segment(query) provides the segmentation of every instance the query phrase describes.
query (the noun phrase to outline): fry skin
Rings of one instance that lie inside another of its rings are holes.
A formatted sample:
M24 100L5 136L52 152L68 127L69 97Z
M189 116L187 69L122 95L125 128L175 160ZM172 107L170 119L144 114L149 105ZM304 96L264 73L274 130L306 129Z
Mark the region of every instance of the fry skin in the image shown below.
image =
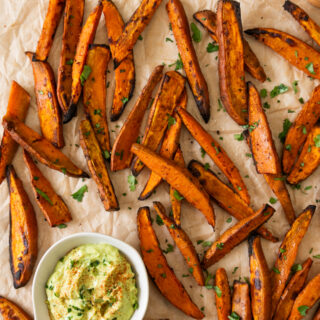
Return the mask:
M319 307L316 313L313 318L313 320L320 320L320 309Z
M35 56L36 60L42 61L46 61L49 55L50 50L52 46L55 33L62 15L66 0L49 0L49 5L42 29L40 37L38 42L36 51Z
M64 224L72 220L71 214L67 206L61 197L57 195L50 183L38 168L28 153L24 149L23 158L24 156L24 161L29 170L30 178L34 195L39 206L50 226L51 227L60 226L58 225ZM43 198L42 194L45 196Z
M16 319L17 320L33 320L30 316L26 314L24 310L23 310L14 303L11 301L1 296L0 297L0 315L2 315L3 319L6 320Z
M221 181L210 169L205 169L203 165L196 160L192 160L188 166L189 171L198 179L200 183L211 197L216 201L219 206L238 220L241 220L249 216L255 214L252 208L248 206L246 202L228 186ZM272 233L263 226L262 226L257 229L258 233L264 238L270 241L275 242L279 241L278 237L273 236Z
M131 146L131 151L141 159L148 168L158 174L174 188L192 205L204 214L209 224L214 228L215 220L214 210L210 202L209 196L200 184L196 178L194 178L186 168L182 168L171 159L166 159L160 156L146 147L136 143Z
M316 208L315 206L310 205L304 209L304 210L296 219L287 233L279 249L279 253L276 261L271 275L272 295L272 315L274 315L277 306L279 301L290 275L291 269L295 261L299 246L299 245L307 231L309 225Z
M247 101L244 66L244 57L243 40L241 19L240 6L238 2L230 0L221 0L218 2L217 15L217 27L216 31L219 45L219 80L221 100L226 110L235 122L241 125L245 125L247 122Z
M34 60L34 54L31 52L25 52L31 62L33 70L36 98L41 131L43 136L52 143L56 147L61 149L64 145L63 130L61 113L56 95L56 90L54 74L52 69L48 62L45 62Z
M24 123L30 102L30 96L25 89L20 86L16 81L12 81L7 108L6 116L9 117L16 118ZM0 185L6 177L6 168L12 161L17 150L18 145L11 137L9 133L5 130L2 137L0 149Z
M251 76L255 78L261 82L264 82L267 78L264 70L255 54L252 50L248 42L243 37L244 61L244 65L245 69ZM193 15L194 19L202 25L209 33L214 42L218 42L218 39L216 35L216 13L210 10L204 10L197 12Z
M25 191L22 182L18 177L12 165L7 167L7 179L10 197L10 220L9 243L10 263L11 271L13 278L13 284L15 289L25 286L31 277L38 253L37 244L38 231L37 228L37 222L34 210L26 192Z
M194 138L206 152L219 168L228 179L233 186L235 191L239 194L242 199L248 204L250 203L250 198L246 187L238 169L229 157L223 148L213 138L197 121L192 115L185 110L180 107L176 109L184 124L190 133Z
M150 276L164 297L171 303L187 315L197 319L201 319L205 316L193 302L183 286L174 273L172 269L168 264L166 259L161 249L157 238L152 226L150 215L150 211L148 207L143 207L138 210L137 220L138 228L138 233L140 241L140 247L142 258L146 266Z
M105 162L100 150L97 138L95 136L93 128L88 120L83 120L80 124L80 144L83 150L86 159L89 170L98 188L100 197L106 211L115 211L119 210L119 206L117 198L115 194L112 182L110 179L105 163Z
M242 320L251 320L252 318L251 308L250 293L250 289L248 283L243 283L239 281L234 281L233 289L232 304L232 312L234 312L238 315L239 315Z
M87 57L86 63L92 70L83 87L83 103L85 112L87 117L90 121L102 152L105 154L109 155L111 150L109 131L106 114L106 74L110 57L110 51L108 47L104 45L90 45Z
M139 132L144 115L149 105L151 99L152 93L154 89L161 79L164 66L160 65L154 69L134 106L125 122L124 123L115 141L112 149L111 158L111 171L116 171L124 169L129 167L132 161L133 155L130 150L133 143L136 142L139 136ZM122 154L122 157L118 156Z
M167 217L165 208L161 203L157 201L153 203L154 208L166 226L176 244L184 258L186 262L189 267L189 270L192 270L191 274L200 286L204 286L205 282L203 273L197 253L190 239L183 229L175 226L174 221Z
M163 77L156 96L153 102L149 115L147 126L141 144L147 147L153 151L156 151L161 142L166 130L168 126L168 122L173 113L176 106L185 87L185 78L179 73L175 71L168 71ZM137 176L141 172L144 167L143 163L138 158L134 158L131 167L133 176Z
M12 119L6 115L3 119L3 125L6 130L10 133L11 137L27 151L37 160L47 166L58 171L63 172L72 177L79 177L88 178L89 176L82 170L72 163L70 159L66 156L58 149L54 147L51 143L35 131L16 119Z
M219 288L221 290L215 290L215 294L216 304L218 319L221 320L226 320L230 319L228 317L231 313L231 296L229 284L228 279L226 272L224 268L220 268L216 271L215 278L215 286Z
M295 299L303 288L305 284L308 274L313 262L311 258L309 258L302 264L302 269L298 271L293 275L280 298L275 314L273 318L275 320L287 320L290 315Z
M72 67L81 30L82 23L83 19L84 9L84 0L66 0L65 12L64 17L64 26L62 40L62 48L60 58L60 62L58 70L57 91L57 97L61 108L64 115L68 110L69 105L71 98L72 76Z
M320 53L304 42L297 38L293 36L282 31L270 28L256 28L254 29L250 29L245 31L245 33L253 37L263 43L269 47L284 58L290 63L297 68L305 73L310 77L320 79ZM306 56L310 59L305 60Z
M190 33L189 25L184 8L180 0L169 0L166 6L170 22L171 22L172 29L181 58L188 80L192 92L198 108L202 117L207 124L210 118L210 104L208 86L200 67L199 63L192 41Z
M262 224L269 220L275 211L273 208L268 205L264 205L260 210L253 214L241 220L231 227L220 236L211 246L206 252L203 259L202 264L206 269L217 262L249 236L251 232L258 228Z
M258 236L253 235L249 239L249 254L250 276L250 285L251 297L252 315L254 320L271 320L271 296L272 292L270 280L270 272L261 246L261 242Z

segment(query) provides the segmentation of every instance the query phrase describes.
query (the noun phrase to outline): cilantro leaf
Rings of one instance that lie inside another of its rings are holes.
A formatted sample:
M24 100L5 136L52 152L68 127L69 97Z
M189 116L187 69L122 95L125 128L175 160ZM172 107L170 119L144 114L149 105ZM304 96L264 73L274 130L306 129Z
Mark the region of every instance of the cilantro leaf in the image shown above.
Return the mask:
M129 175L128 178L128 180L127 180L129 184L130 191L134 191L136 190L137 180L133 175Z
M78 201L78 202L82 202L85 192L88 192L88 188L87 185L82 186L78 191L77 191L71 195L73 198L74 199Z
M37 188L36 187L36 192L44 199L52 206L53 206L53 203L50 199L46 193L41 190Z
M196 24L192 22L190 26L191 28L192 34L192 38L195 42L199 43L202 39L202 35L200 30L199 29L196 25Z
M80 76L81 85L83 86L85 81L87 80L89 76L92 71L91 67L88 65L84 65L83 71L82 72Z
M303 305L298 307L298 312L299 310L300 315L305 316L306 316L307 312L309 308L308 306Z
M288 91L289 89L286 85L282 84L279 85L274 87L270 93L270 97L273 98Z
M208 53L217 52L219 49L219 45L215 43L210 43L212 42L208 43L207 47L207 51Z
M175 189L173 194L176 200L177 199L179 201L183 200L184 198L184 197L180 195L180 193L176 190Z
M281 142L284 143L285 141L286 136L292 124L290 120L289 119L285 119L283 123L283 130L278 136Z

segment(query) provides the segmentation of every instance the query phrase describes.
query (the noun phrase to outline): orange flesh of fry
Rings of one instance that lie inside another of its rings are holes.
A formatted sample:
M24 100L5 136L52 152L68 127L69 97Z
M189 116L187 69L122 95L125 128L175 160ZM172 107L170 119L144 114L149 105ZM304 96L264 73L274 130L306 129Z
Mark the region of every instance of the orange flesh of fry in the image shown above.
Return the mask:
M32 320L32 318L28 315L19 307L14 303L5 298L0 296L0 313L2 316L4 320L16 319L19 320Z
M218 319L221 320L228 320L228 317L231 313L231 296L229 284L226 272L224 268L220 268L216 271L215 278L215 286L219 288L222 294L218 294L216 290L215 291L216 306L217 310Z

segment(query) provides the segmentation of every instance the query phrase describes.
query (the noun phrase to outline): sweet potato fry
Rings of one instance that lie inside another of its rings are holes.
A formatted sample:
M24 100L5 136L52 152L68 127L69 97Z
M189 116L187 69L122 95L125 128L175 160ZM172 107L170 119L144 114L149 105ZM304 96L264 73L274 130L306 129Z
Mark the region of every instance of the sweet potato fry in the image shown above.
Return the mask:
M106 211L115 211L119 210L119 206L117 198L105 164L104 159L100 151L99 145L94 133L94 131L89 121L87 120L83 120L80 125L80 144L82 148L87 161L88 167L91 174L94 180L97 185L99 191L100 197Z
M314 278L310 280L306 286L299 294L294 302L291 313L288 319L291 320L299 320L303 318L308 312L315 303L319 300L320 296L320 274L317 274Z
M51 168L59 171L64 172L68 175L74 177L79 177L88 178L89 176L82 170L72 163L70 159L64 155L61 151L53 146L49 141L44 138L39 134L27 126L23 123L15 119L5 116L3 119L3 124L4 128L8 131L13 139L18 143L35 158L40 162L46 165Z
M320 79L320 53L304 42L297 38L293 36L282 31L270 28L253 28L255 29L246 30L245 33L253 37L266 45L276 52L284 58L290 63L297 68L306 73L309 77Z
M153 205L157 213L162 220L166 226L176 244L184 258L190 270L192 275L197 282L200 286L204 286L205 282L203 273L197 253L190 239L183 229L176 227L174 221L169 218L166 214L164 206L159 202L153 202Z
M300 243L306 233L312 217L316 208L315 206L309 205L297 218L292 225L290 229L287 233L279 249L279 253L277 259L275 263L271 277L272 293L272 315L274 315L281 296L285 287L286 283L290 276L291 268L294 264Z
M318 124L313 127L308 135L300 154L292 170L286 180L291 184L297 184L308 177L316 170L320 163L320 125Z
M161 79L164 66L160 65L153 70L147 83L143 89L139 97L134 106L127 119L123 125L115 141L112 149L111 158L111 170L116 171L124 169L129 167L131 163L133 156L130 150L133 143L137 141L141 124L146 110L150 102L152 93L154 89Z
M243 38L244 60L244 66L246 71L253 77L263 83L266 79L266 75L263 68L254 52L252 50L248 42ZM201 24L209 33L214 42L218 42L216 31L216 15L213 11L209 10L205 10L196 12L193 16L195 20Z
M311 258L308 258L304 263L301 270L297 271L292 277L280 298L275 314L273 318L275 320L287 320L290 315L295 299L303 288L307 278L308 274L313 262Z
M252 311L253 319L258 320L271 320L271 296L272 292L270 280L270 273L261 245L260 237L253 235L249 239L249 254L250 276L251 305Z
M271 218L275 210L273 208L266 204L260 210L253 214L241 220L222 234L219 239L216 240L206 252L203 259L202 264L206 269L221 259L235 247L238 245L250 235L250 233L256 229L264 223Z
M311 98L304 105L302 109L297 116L294 122L291 126L288 132L285 140L282 160L283 172L288 175L294 165L296 158L301 147L306 140L307 139L307 135L311 130L318 120L320 116L320 110L319 106L320 96L320 85L313 90Z
M291 14L304 29L317 44L320 45L320 26L315 23L304 10L292 2L288 0L286 0L283 6L283 8Z
M313 320L320 320L320 307L318 307L318 309L316 313L313 318Z
M44 61L48 58L50 50L52 46L55 33L62 15L66 0L50 0L49 5L40 36L37 46L35 57L37 60Z
M83 87L83 99L84 109L87 117L91 123L102 152L109 156L111 149L109 131L106 114L106 74L110 57L110 51L108 47L104 45L90 45L87 57L86 64L92 70Z
M176 152L178 148L179 144L181 127L182 126L181 119L177 114L174 114L172 118L173 118L173 124L168 125L168 129L167 129L159 152L160 156L165 158L172 159ZM139 200L144 200L150 197L156 188L161 182L162 178L153 172L151 172L149 178L145 187L139 196ZM187 94L185 89L181 97L179 104L181 107L186 108L187 102Z
M30 97L28 93L16 82L12 81L9 97L6 116L16 118L24 123L29 106L30 102ZM17 150L18 145L11 137L9 133L5 130L2 137L0 148L0 185L6 176L6 168L12 161Z
M217 29L216 29L219 46L219 79L221 99L226 110L235 122L241 125L245 125L247 122L247 101L245 77L243 40L240 7L238 2L230 0L222 0L218 2L217 15Z
M13 319L20 320L33 320L30 316L26 314L24 310L23 310L14 303L11 301L5 298L0 296L0 313L2 316L4 320L9 320Z
M182 108L179 107L176 109L182 120L182 121L190 133L211 158L224 174L228 179L233 186L235 190L248 205L250 202L250 198L247 189L237 168L230 158L228 156L224 149L220 146L218 142L214 140L210 134L205 131L205 130L197 121L192 115Z
M217 310L218 319L221 320L228 320L231 313L231 296L229 284L228 279L226 272L224 268L220 268L216 271L215 278L215 285L217 288L215 291L216 306Z
M241 220L249 216L254 214L253 209L247 205L245 201L229 187L225 184L209 169L206 169L200 162L193 160L189 163L188 168L192 174L196 177L207 192L217 203L221 207L238 220ZM266 228L262 226L257 229L257 231L261 236L270 241L275 242L280 241Z
M116 43L115 48L115 52L113 56L115 65L116 67L129 55L140 35L149 23L155 12L163 0L142 0L140 5L133 14L129 20L126 24L124 29Z
M187 169L180 166L172 160L164 158L144 146L136 143L132 145L131 151L141 159L148 168L156 173L160 176L179 192L189 203L202 212L211 226L214 227L215 221L214 210L210 202L209 196L200 184L197 179L193 177Z
M148 207L143 207L139 209L137 219L138 229L138 233L140 241L140 247L143 260L150 276L162 294L165 298L184 313L196 319L202 319L204 316L197 306L193 303L189 295L168 264L166 259L161 249L157 238L152 226L150 215L150 211Z
M50 183L41 172L33 161L29 154L24 150L24 159L25 163L29 170L31 182L34 194L37 202L50 226L53 227L70 222L72 219L71 214L67 206L61 197L57 195Z
M13 284L15 289L25 286L30 279L37 257L37 239L38 233L37 226L37 222L34 210L26 192L25 191L22 182L18 177L12 165L7 167L7 179L10 197L10 220L9 243L10 263L13 280Z
M166 6L169 18L171 22L172 29L181 58L188 80L192 92L198 108L202 117L207 124L210 118L210 106L208 86L200 67L199 63L192 41L190 33L189 25L184 8L180 0L169 0Z
M143 138L141 144L148 147L153 151L156 151L161 142L168 124L185 86L185 78L175 71L168 71L163 77L155 99L152 105L149 115L147 127ZM133 175L137 176L141 172L144 167L143 163L138 158L134 158L131 168Z
M102 10L102 5L100 1L99 3L92 12L89 16L85 24L82 29L80 34L72 67L72 76L71 99L67 111L63 115L63 122L65 123L69 122L76 113L76 107L82 91L82 86L86 80L91 71L90 67L85 67L85 64L89 47L89 46L93 41L98 25L101 16Z
M181 202L182 200L178 193L174 188L170 186L170 192L169 190L171 205L172 215L176 225L179 226L181 225ZM176 153L174 157L174 161L181 167L185 167L185 162L183 156L182 150L181 150L180 146L179 146Z
M62 48L60 58L60 62L58 70L57 91L57 97L61 108L64 115L68 110L69 105L71 98L72 76L72 67L81 30L82 23L83 19L84 9L84 0L66 0L65 12L64 17L64 26L62 40Z
M64 145L63 130L61 114L56 94L56 90L54 74L52 69L48 62L38 61L34 59L34 53L30 52L26 52L26 54L30 60L32 65L34 78L34 85L37 103L41 131L43 136L52 143L56 147L61 149Z
M250 320L252 319L251 308L250 293L250 289L248 283L243 283L239 281L234 281L233 289L232 304L232 312L234 312L239 316L241 320Z

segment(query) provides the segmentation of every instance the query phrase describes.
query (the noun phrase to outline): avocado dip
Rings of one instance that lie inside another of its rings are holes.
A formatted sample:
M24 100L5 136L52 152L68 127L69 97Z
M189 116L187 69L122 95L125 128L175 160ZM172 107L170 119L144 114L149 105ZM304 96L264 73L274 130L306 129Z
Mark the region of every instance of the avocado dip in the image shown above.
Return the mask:
M127 259L113 246L106 244L86 244L78 247L72 250L58 262L53 273L48 280L46 285L47 303L51 320L110 320L129 320L138 306L138 291L135 276Z

